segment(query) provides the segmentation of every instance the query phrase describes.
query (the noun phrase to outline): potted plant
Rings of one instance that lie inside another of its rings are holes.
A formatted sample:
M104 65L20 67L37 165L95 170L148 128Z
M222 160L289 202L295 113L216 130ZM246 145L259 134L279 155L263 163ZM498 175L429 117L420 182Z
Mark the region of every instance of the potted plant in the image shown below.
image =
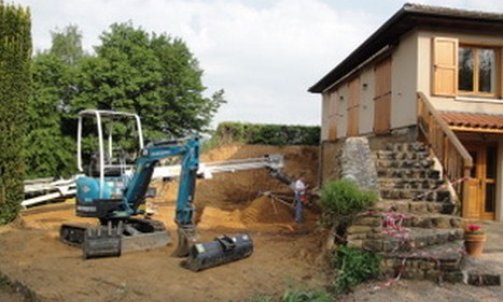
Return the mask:
M468 255L476 257L481 255L483 251L484 244L486 240L486 234L479 225L471 224L465 228L464 238L465 248Z

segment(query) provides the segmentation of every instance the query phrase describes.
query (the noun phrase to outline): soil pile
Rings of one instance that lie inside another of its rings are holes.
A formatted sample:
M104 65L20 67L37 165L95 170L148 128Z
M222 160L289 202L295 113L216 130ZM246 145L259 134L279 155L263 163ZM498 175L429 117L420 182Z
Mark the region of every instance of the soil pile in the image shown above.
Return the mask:
M291 188L269 175L265 169L259 169L228 173L214 174L212 179L197 180L195 200L196 216L195 220L199 227L204 228L218 227L230 229L264 230L268 225L273 228L275 224L279 226L286 224L294 224L292 208L260 193L267 192L278 192L293 195ZM285 146L281 147L260 145L225 145L205 153L201 157L201 162L205 163L229 160L261 157L268 154L281 154L284 158L284 173L293 180L303 174L308 184L313 187L316 181L318 162L318 148L309 146ZM172 204L177 198L178 182L173 181L165 183L157 183L158 195L155 201L160 204ZM316 215L307 210L304 215L307 224L313 227L316 221Z
M293 210L285 205L277 203L274 199L264 196L255 200L248 206L241 211L241 219L244 223L248 224L261 223L288 223L292 222L293 216Z

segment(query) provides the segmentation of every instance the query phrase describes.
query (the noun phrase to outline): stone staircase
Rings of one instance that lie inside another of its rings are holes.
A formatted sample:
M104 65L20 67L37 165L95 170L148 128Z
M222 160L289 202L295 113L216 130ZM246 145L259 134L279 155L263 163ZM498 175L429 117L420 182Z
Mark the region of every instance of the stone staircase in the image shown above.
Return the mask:
M348 245L379 253L382 257L381 268L386 276L437 281L462 282L468 283L472 280L486 280L487 275L474 275L465 269L465 255L463 245L463 221L461 217L453 215L455 208L448 190L438 171L433 168L434 162L430 156L427 147L421 143L396 143L387 145L386 150L377 151L375 161L381 200L372 210L358 216L348 230Z

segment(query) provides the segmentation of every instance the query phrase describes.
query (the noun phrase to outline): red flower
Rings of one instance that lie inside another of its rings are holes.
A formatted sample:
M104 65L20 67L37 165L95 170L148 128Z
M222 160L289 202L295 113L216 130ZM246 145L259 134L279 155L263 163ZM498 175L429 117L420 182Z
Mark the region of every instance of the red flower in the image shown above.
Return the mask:
M467 231L471 232L475 232L480 231L481 227L479 225L471 224L467 226Z

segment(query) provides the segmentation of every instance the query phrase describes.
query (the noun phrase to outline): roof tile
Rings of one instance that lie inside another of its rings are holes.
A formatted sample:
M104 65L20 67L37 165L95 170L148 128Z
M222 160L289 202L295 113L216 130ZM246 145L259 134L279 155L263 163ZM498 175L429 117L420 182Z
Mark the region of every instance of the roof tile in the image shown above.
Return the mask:
M445 111L440 113L441 117L446 121L448 125L452 126L461 127L471 128L492 129L503 129L503 115L494 115L473 113L453 112L449 112Z

